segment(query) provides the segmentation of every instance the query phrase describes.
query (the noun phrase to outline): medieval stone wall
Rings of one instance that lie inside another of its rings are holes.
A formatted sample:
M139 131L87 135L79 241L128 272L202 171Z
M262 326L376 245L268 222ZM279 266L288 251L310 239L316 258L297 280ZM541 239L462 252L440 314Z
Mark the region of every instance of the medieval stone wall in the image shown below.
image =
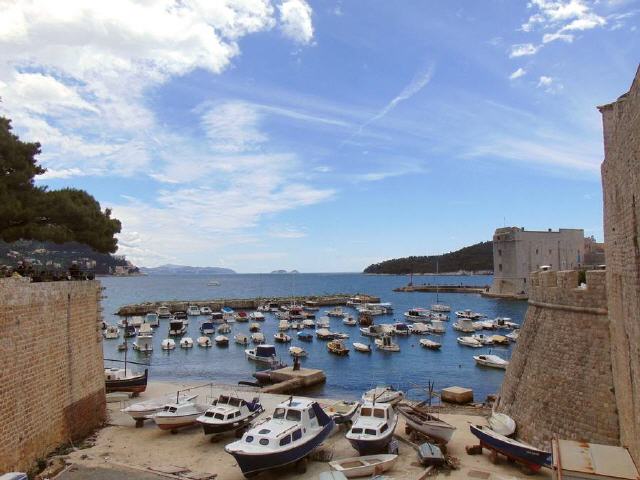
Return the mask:
M29 470L36 460L44 457L59 445L84 437L101 424L105 417L105 399L100 306L100 283L95 281L32 283L25 279L0 279L0 422L0 472Z
M549 448L553 434L565 439L582 440L608 444L618 444L619 429L613 385L609 323L607 316L605 271L587 271L586 289L578 285L578 271L546 271L533 273L530 278L529 305L525 321L502 386L497 410L508 414L517 422L517 437L538 447Z
M605 236L610 325L611 329L614 380L621 427L621 443L629 448L636 462L640 465L640 251L638 240L640 233L640 68L629 92L610 105L599 107L603 117L605 152L605 159L602 166L602 173L604 200L604 232Z

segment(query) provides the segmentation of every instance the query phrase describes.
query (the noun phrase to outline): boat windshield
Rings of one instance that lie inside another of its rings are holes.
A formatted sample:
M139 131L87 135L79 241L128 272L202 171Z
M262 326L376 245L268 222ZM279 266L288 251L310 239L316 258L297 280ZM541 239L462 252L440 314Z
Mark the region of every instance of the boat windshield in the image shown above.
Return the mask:
M240 406L241 402L241 400L237 398L230 398L229 400L229 404L232 406L236 407Z
M301 420L301 412L298 410L289 409L288 411L287 409L286 419L292 421L296 421L296 422Z
M276 419L283 419L285 415L285 409L280 407L274 411L273 418Z
M363 407L361 410L361 416L372 416L372 409L368 407L366 408Z
M373 412L373 416L377 418L385 418L385 414L384 409L376 408Z

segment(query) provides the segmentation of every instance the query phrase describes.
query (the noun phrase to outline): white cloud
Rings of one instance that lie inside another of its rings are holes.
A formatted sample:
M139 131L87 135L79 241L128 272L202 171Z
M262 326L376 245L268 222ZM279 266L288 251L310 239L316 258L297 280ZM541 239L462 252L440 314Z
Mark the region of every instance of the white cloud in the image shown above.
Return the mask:
M260 119L258 111L249 104L244 102L225 102L214 107L202 115L202 124L207 136L210 140L215 151L228 153L233 152L241 152L255 149L257 145L266 141L268 137L258 129Z
M280 28L284 34L286 36L301 44L307 44L311 42L314 32L311 18L312 14L312 9L305 0L284 0L278 7L280 15Z
M526 70L520 67L521 68L519 68L513 72L511 74L509 77L510 80L514 80L522 77L526 74Z
M550 86L553 82L553 80L551 77L545 76L540 76L539 78L538 87L546 87Z
M536 54L541 47L542 46L536 46L530 43L526 43L524 44L520 44L512 45L510 55L511 58L515 58L523 56L527 56Z
M561 40L566 42L568 43L572 43L574 39L574 36L570 34L556 33L553 33L549 34L544 34L542 40L544 44L549 43L557 40Z
M563 89L563 85L557 82L554 78L547 76L540 76L536 87L543 89L548 93L558 93Z

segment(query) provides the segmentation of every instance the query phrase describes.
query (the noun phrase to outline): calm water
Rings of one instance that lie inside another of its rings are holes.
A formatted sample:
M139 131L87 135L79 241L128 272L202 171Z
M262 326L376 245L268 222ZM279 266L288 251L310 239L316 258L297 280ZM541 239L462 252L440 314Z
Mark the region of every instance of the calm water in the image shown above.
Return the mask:
M393 303L395 314L375 317L376 324L403 320L403 312L414 306L428 307L435 302L436 293L411 293L393 292L393 288L407 284L407 276L376 276L357 274L239 274L214 277L191 276L104 277L100 279L105 288L103 304L105 321L115 323L118 318L114 314L121 305L156 300L195 300L345 293L366 293L378 296L384 301ZM328 354L325 341L298 342L293 331L288 333L294 338L291 345L301 344L308 351L308 357L302 360L303 366L323 369L327 375L327 383L312 392L318 395L343 398L355 398L374 384L391 384L409 391L411 397L422 398L422 390L429 380L436 382L436 389L454 385L474 388L476 400L483 400L487 394L497 392L504 375L502 371L475 366L472 356L490 349L473 349L456 344L458 333L450 327L456 316L452 314L445 334L434 339L442 343L442 351L429 351L418 345L419 336L395 337L402 352L391 353L375 351L368 355L353 351L346 358ZM251 375L256 369L256 364L245 359L243 346L233 343L233 335L243 333L249 336L249 323L233 323L229 347L179 349L168 352L162 351L159 344L168 335L168 322L164 319L154 335L154 350L150 355L129 350L129 359L151 362L150 377L157 380L212 381L219 383L236 383L240 380L254 380ZM490 318L506 316L521 324L526 310L527 302L489 299L479 295L440 293L440 301L451 305L453 311L468 308L485 314ZM491 282L491 276L456 277L414 277L414 283L485 285ZM343 325L341 319L331 319L331 330L350 333L349 345L355 341L370 342L366 337L361 337L358 328ZM267 319L261 326L268 343L272 342L279 321L271 314L267 314ZM104 344L105 358L124 358L124 354L117 351L118 340L106 340ZM187 334L195 340L200 336L198 328L203 317L190 317ZM283 360L291 365L292 360L288 353L289 345L275 344ZM513 347L493 347L492 351L508 359ZM214 278L222 282L220 287L208 287L207 282Z

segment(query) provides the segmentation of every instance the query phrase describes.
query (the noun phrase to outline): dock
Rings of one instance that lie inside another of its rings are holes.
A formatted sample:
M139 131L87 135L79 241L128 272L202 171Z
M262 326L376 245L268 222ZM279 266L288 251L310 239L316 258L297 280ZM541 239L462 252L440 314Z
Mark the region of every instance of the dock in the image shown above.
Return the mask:
M293 366L271 371L271 377L276 383L263 387L261 391L264 393L279 394L285 394L292 393L300 389L309 387L324 383L326 381L326 377L323 371L318 369L301 368L298 370L293 370Z
M169 300L125 305L119 308L116 314L122 316L141 316L150 313L155 313L160 306L167 306L172 313L178 311L186 311L189 305L194 305L200 308L206 306L210 307L214 311L219 310L224 306L236 309L241 309L254 310L266 302L278 303L282 305L290 304L294 301L299 304L309 301L316 302L318 306L322 307L327 306L344 306L351 297L358 296L366 302L371 303L380 303L380 298L375 296L363 294L334 294L332 295L287 297L265 298L225 299L193 300Z
M482 294L489 290L490 285L480 286L458 285L443 285L423 284L421 285L408 285L392 289L396 292L428 292L451 293L463 293Z

